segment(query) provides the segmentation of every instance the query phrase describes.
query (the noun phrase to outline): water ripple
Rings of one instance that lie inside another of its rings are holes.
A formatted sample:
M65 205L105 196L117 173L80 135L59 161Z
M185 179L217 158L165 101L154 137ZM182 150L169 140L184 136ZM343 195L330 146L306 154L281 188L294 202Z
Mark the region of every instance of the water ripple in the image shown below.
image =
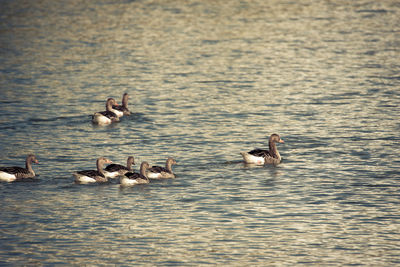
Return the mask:
M76 2L63 3L3 1L0 18L3 23L0 39L1 63L0 72L1 110L0 129L1 166L23 166L26 154L35 153L41 162L32 166L39 177L28 182L0 183L1 214L0 221L0 265L81 265L90 262L94 265L286 265L375 265L394 265L399 263L399 156L399 52L399 5L389 1L379 3L356 1L347 4L322 1L265 2L256 0L233 3L138 1L101 1L83 4ZM131 154L138 164L146 159L152 165L164 165L167 157L173 156L179 164L172 166L178 178L129 188L121 188L116 180L104 185L74 185L72 174L75 170L94 169L96 157L105 156L122 165ZM271 133L279 133L286 143L278 146L283 159L279 166L254 166L244 164L239 153L257 147L268 148L267 139ZM104 110L105 99L112 97L119 100L125 91L130 94L129 107L133 114L108 127L94 126L90 120L94 112Z

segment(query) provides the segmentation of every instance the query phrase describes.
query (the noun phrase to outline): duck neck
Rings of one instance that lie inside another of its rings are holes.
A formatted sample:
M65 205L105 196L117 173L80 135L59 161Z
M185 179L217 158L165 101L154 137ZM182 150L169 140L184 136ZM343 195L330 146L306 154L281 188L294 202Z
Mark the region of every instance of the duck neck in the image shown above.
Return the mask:
M103 165L103 161L101 160L97 160L96 164L97 166L97 171L104 175Z
M279 159L280 161L281 157L278 150L277 149L276 143L270 141L269 144L269 151L272 157L275 158Z
M142 165L140 169L140 172L141 176L145 177L148 181L147 172L146 174L147 169L148 168Z
M111 102L107 102L106 105L106 110L109 111L113 111L112 104Z
M29 156L26 161L26 168L31 174L35 174L32 168L32 160Z
M125 108L127 108L128 102L128 95L124 95L122 99L122 106Z
M172 160L167 160L166 164L166 168L169 173L172 173Z
M107 102L106 105L106 109L107 111L115 113L115 108L114 110L113 106L111 102Z
M132 171L132 165L134 161L133 159L129 158L128 157L127 163L127 167L129 171Z

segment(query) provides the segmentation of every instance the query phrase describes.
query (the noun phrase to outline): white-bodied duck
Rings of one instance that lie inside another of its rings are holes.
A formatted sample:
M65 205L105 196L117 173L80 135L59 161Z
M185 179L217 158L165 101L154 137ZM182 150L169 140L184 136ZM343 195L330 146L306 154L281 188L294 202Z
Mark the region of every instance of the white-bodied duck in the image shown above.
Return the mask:
M124 115L128 116L132 114L131 113L128 108L128 103L129 95L126 93L124 93L122 99L122 105L117 106L117 105L112 107L118 112L117 115L118 116L120 117Z
M172 165L178 163L171 157L169 157L166 162L166 167L156 166L154 166L148 169L147 174L148 178L153 179L171 178L175 178L175 175L172 170Z
M103 168L103 165L112 163L112 161L107 158L103 157L99 157L96 162L97 170L88 170L78 171L72 174L75 178L75 183L82 184L99 183L103 183L108 181L108 179L105 175Z
M35 173L32 168L32 163L36 163L37 164L39 163L35 156L31 154L27 156L26 161L25 168L19 167L0 167L0 181L2 181L11 182L28 178L32 178L35 177Z
M103 125L111 124L111 123L120 121L118 115L117 117L116 110L112 107L118 104L114 101L116 100L112 98L108 98L106 102L106 111L100 112L96 112L92 117L92 122L96 124Z
M127 165L125 166L118 164L111 164L107 166L104 170L105 174L106 177L111 178L115 178L119 176L121 176L128 172L132 172L132 165L135 165L134 158L133 156L129 156L127 160Z
M239 153L243 156L245 163L252 164L262 165L265 164L279 164L281 161L281 157L277 149L276 143L284 143L284 141L282 140L278 134L272 134L269 139L269 150L265 150L257 148L248 152L243 152Z
M147 176L147 169L149 168L149 164L145 161L141 163L140 169L140 173L131 172L125 173L125 175L121 177L120 181L120 185L123 186L133 186L139 184L148 184L149 182L149 180Z

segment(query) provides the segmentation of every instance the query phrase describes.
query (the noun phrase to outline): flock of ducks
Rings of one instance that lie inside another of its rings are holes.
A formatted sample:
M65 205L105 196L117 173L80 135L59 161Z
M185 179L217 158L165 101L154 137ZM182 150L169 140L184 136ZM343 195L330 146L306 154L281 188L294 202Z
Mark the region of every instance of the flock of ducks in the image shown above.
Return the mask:
M132 167L135 163L133 155L127 158L127 165L125 166L119 164L115 164L107 158L103 157L98 158L96 162L97 170L84 170L73 173L75 183L79 184L102 183L108 182L111 177L111 179L119 177L120 186L133 186L139 184L145 184L149 183L150 179L167 179L176 177L172 170L172 165L177 164L176 160L170 157L167 159L165 167L157 166L150 167L149 163L145 161L141 163L139 173L133 171ZM240 152L246 164L264 165L265 164L279 164L281 161L281 157L277 149L276 143L285 143L278 134L272 134L269 138L269 150L256 148L248 152ZM127 107L129 96L125 93L122 99L122 105L118 105L112 97L106 100L106 111L96 112L92 117L93 124L106 125L119 121L119 118L125 115L129 116L131 113ZM0 181L4 181L8 182L19 181L35 177L35 173L32 167L32 163L38 164L38 161L34 155L27 155L25 168L19 167L0 167ZM105 168L104 169L104 164L108 164Z
M119 164L115 164L107 158L103 157L98 158L96 162L97 170L88 170L78 171L72 174L75 178L75 183L79 184L102 183L108 182L110 178L115 178L120 177L120 186L132 186L138 184L146 184L150 182L150 179L158 179L175 178L175 175L172 170L172 165L177 163L171 156L166 162L166 167L154 166L152 167L145 161L141 163L139 174L133 171L132 167L135 163L133 155L127 158L127 165L125 166ZM103 168L104 164L110 164L105 168Z

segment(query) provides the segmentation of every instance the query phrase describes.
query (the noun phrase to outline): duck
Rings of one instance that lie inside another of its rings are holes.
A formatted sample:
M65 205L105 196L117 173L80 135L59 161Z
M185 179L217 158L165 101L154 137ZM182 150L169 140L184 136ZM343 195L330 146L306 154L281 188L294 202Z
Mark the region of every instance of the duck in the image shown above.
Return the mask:
M128 104L129 95L126 93L124 93L122 99L122 105L114 106L112 107L118 112L117 114L119 117L123 116L124 115L128 116L132 114L131 113L129 110L127 106ZM122 115L121 114L120 112L122 112Z
M94 124L105 125L110 124L114 122L118 122L120 118L116 115L116 111L117 110L113 109L113 105L117 105L116 101L112 98L108 98L106 102L106 111L98 112L94 113L92 117L92 121Z
M280 137L279 135L274 133L269 138L269 150L265 150L257 148L248 152L243 152L239 153L243 156L245 163L252 164L260 165L269 164L279 164L281 161L281 157L277 149L276 143L284 143L284 142Z
M112 161L105 157L99 157L96 161L97 170L88 170L78 171L72 174L75 178L75 183L80 184L101 183L108 182L108 178L105 175L103 168L104 163L108 164L112 163Z
M171 178L175 178L176 177L172 170L172 165L178 163L171 157L169 157L166 162L166 167L154 166L153 165L150 169L149 167L147 174L148 178L153 179Z
M125 166L118 164L111 164L107 166L104 170L105 172L105 176L109 178L115 178L119 176L121 176L128 172L132 172L132 165L135 165L134 158L133 156L129 156L127 160L127 165Z
M10 182L24 180L22 179L33 178L35 177L35 173L33 169L32 168L32 163L36 163L37 164L39 163L35 155L31 154L29 154L26 159L25 168L19 167L0 167L0 181Z
M141 163L140 169L140 173L131 172L125 173L125 174L120 180L120 185L123 186L133 186L137 184L148 184L149 182L149 180L146 173L150 166L149 166L148 162L145 161Z

